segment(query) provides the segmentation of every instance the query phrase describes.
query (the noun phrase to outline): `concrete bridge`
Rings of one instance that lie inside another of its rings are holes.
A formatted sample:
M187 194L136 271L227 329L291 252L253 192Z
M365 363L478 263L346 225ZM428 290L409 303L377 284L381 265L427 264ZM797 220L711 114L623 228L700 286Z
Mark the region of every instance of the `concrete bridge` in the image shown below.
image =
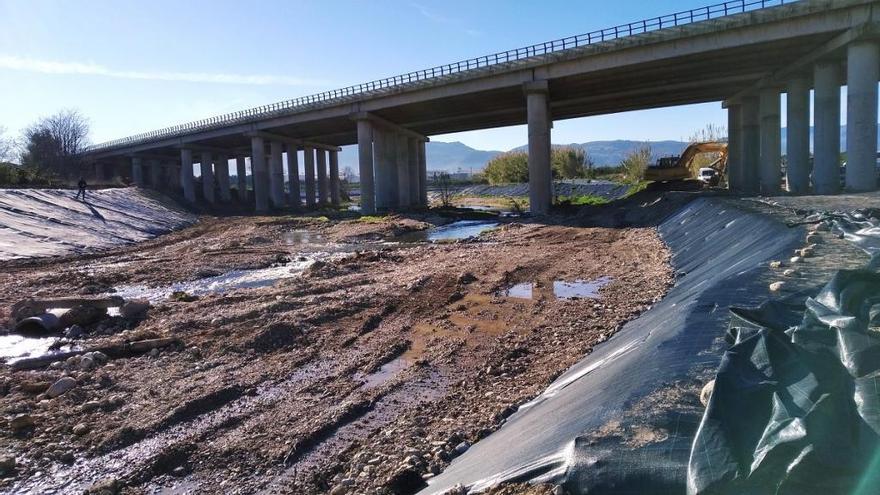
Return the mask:
M546 214L551 205L550 139L553 120L721 100L729 115L729 187L746 194L777 194L783 187L781 160L781 93L787 93L787 145L786 188L793 193L835 194L841 189L839 165L841 85L848 84L846 190L865 191L877 189L876 154L880 60L880 0L737 0L486 56L128 137L94 146L87 153L101 175L110 167L128 167L135 183L181 190L187 201L221 202L231 200L230 163L234 158L240 192L246 191L246 174L252 178L255 210L262 213L273 207L300 206L298 162L302 150L306 206L339 203L338 146L357 143L363 213L426 205L425 144L432 135L527 123L531 211ZM193 162L200 164L203 191L199 200L194 187ZM811 88L815 121L814 158L810 153L810 108ZM285 153L291 189L284 191Z

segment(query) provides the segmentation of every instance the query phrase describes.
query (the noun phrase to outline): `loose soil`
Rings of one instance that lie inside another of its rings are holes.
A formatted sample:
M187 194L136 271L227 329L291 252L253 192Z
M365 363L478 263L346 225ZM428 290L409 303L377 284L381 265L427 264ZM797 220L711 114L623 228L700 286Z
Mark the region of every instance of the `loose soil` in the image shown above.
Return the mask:
M138 357L115 359L90 371L62 368L12 372L7 366L0 371L0 410L7 421L23 413L33 417L33 427L0 430L0 454L15 456L17 468L0 482L3 492L79 492L90 487L125 493L413 493L471 445L495 430L521 405L540 393L552 380L664 295L672 280L667 250L653 225L685 200L648 193L608 207L588 207L537 222L503 218L499 227L467 242L390 244L381 243L442 221L428 215L360 220L317 217L261 217L203 218L198 224L154 240L102 254L6 263L0 278L0 312L23 298L99 294L123 285L164 286L233 270L263 268L324 252L301 276L283 279L273 286L204 295L191 302L167 301L156 305L141 319L110 318L87 327L83 347L161 337L178 337L182 345ZM553 281L594 280L610 276L598 299L556 299ZM76 378L77 386L55 399L44 395L45 387L64 376ZM517 283L534 283L533 299L504 298L501 291ZM493 493L552 493L548 487L507 486Z

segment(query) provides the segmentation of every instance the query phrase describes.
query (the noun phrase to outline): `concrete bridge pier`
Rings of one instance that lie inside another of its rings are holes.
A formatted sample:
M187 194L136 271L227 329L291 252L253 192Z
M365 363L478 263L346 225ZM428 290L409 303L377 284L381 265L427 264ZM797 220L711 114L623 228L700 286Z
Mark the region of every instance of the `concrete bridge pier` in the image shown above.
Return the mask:
M421 204L420 188L421 176L419 166L419 140L410 136L407 140L407 150L409 182L408 186L409 190L409 196L411 205L416 206L425 206Z
M391 168L393 167L393 163L388 154L389 142L393 140L393 135L378 126L373 126L372 130L373 142L373 161L375 168L375 208L378 210L387 210L397 205L392 200L392 192L396 184L392 179L396 180L396 177L392 178Z
M273 208L282 208L285 206L284 195L284 182L282 156L283 150L283 146L281 142L274 140L270 142L269 168L270 190L270 197Z
M847 161L845 177L846 190L850 192L872 191L877 189L877 173L876 166L877 156L878 80L880 76L880 45L873 41L859 41L849 45L847 52Z
M764 195L779 195L781 176L781 110L780 91L775 88L765 88L760 91L759 103L760 107L760 157L759 164L760 192Z
M161 162L157 159L152 159L149 161L150 179L150 185L153 189L158 190L162 189L161 182Z
M248 200L247 185L247 175L246 158L243 156L236 156L236 166L237 180L236 182L238 199L242 203L246 203Z
M815 194L827 195L840 193L839 161L840 151L840 109L841 71L839 63L835 61L823 61L816 65L814 71L814 154L813 185Z
M741 147L741 159L742 169L741 193L748 195L758 194L760 187L759 175L760 149L760 126L759 99L755 96L749 96L743 99L742 108Z
M340 206L340 183L338 159L338 151L329 151L329 169L330 201L333 206Z
M420 205L428 207L427 186L426 149L427 140L420 140L418 148L418 157L419 175L420 179L419 184L420 192L419 190Z
M318 204L323 207L329 203L329 191L327 175L327 152L323 149L318 148L314 151L316 152L318 199Z
M742 107L738 104L728 106L728 151L727 178L728 188L732 191L739 192L742 188L742 174L743 170L742 155Z
M289 191L289 204L296 208L301 207L302 203L300 195L299 163L298 158L298 150L296 146L292 144L287 144L287 159L288 169Z
M786 172L786 179L788 191L793 194L805 194L809 192L810 175L811 171L810 154L810 91L811 85L808 77L794 77L788 84L787 93L787 132L786 155L787 159Z
M140 187L144 187L144 182L142 164L142 158L134 155L131 159L131 173L134 184Z
M170 161L172 162L168 162L167 172L168 174L167 179L167 183L170 189L176 193L179 193L181 189L181 184L180 180L181 174L181 168L179 163L175 161Z
M410 174L409 151L409 139L405 134L399 133L396 136L396 161L397 179L398 205L402 210L411 207L410 188Z
M314 208L316 204L315 177L315 149L307 146L304 149L304 173L305 191L306 207L310 208Z
M374 171L373 127L370 121L365 118L361 118L356 121L357 125L358 143L358 162L359 170L361 214L374 214L376 210L375 204Z
M188 149L181 149L181 160L180 181L182 185L183 193L185 200L191 204L195 204L195 193L193 171L193 163L192 150Z
M220 154L215 163L215 170L220 199L221 202L227 203L231 201L231 189L229 169L229 160L228 156L224 154Z
M268 174L265 156L265 144L263 138L258 136L251 136L251 170L255 203L255 210L259 213L266 213L269 209Z
M201 155L200 167L203 195L204 200L209 204L215 204L215 189L212 154L209 152L202 152Z
M529 195L531 213L535 215L548 214L552 201L552 177L550 157L551 153L551 138L550 133L551 125L548 101L548 83L544 81L535 81L524 85L527 108L528 144Z

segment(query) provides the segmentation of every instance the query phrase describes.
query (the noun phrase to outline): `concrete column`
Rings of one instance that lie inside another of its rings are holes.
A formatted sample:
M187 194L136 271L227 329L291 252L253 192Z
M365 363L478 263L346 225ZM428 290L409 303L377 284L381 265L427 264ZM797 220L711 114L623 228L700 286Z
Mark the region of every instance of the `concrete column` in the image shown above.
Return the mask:
M373 145L373 160L375 167L375 207L378 209L388 209L395 206L392 202L392 190L395 185L391 180L390 164L388 158L388 142L392 137L387 131L376 126L372 127Z
M873 41L859 41L849 45L847 53L847 160L845 182L846 190L850 192L872 191L877 189L877 156L878 82L880 78L880 45Z
M333 151L329 151L329 175L330 197L331 204L334 206L340 206L340 183L338 159L338 151Z
M742 148L742 185L741 190L743 194L750 195L757 194L760 188L759 173L760 149L760 132L759 101L757 97L751 96L743 99L742 110Z
M552 178L550 157L551 153L550 117L548 109L548 90L547 82L528 83L525 88L527 105L528 142L529 194L531 214L540 215L549 213L552 201Z
M255 202L256 213L266 213L269 209L268 173L266 165L265 148L265 144L263 138L255 136L251 138L252 155L251 156L251 171Z
M792 79L789 83L787 95L787 106L786 179L788 192L795 194L805 194L809 192L809 187L811 168L810 155L810 82L805 76Z
M840 105L841 71L838 62L820 62L815 66L814 75L814 148L813 189L816 194L837 194L840 190L840 169L839 165L840 143Z
M409 192L410 204L414 206L422 206L420 198L420 178L421 176L419 166L419 139L410 136L407 141L407 148L409 184Z
M304 174L306 206L310 208L314 207L316 203L315 198L315 152L314 148L306 147L304 149Z
M375 194L373 174L374 163L373 140L373 127L369 120L363 119L357 121L358 141L358 152L359 170L361 214L373 214L376 210Z
M318 204L325 207L329 202L329 190L327 176L327 152L323 149L316 149L317 178L318 194Z
M389 208L393 209L399 207L399 197L400 199L397 161L398 157L397 151L398 143L397 135L394 131L389 131L385 141L385 159L387 164L389 195Z
M287 144L287 154L289 189L289 202L292 206L297 208L302 205L301 197L300 195L301 191L299 173L298 151L295 145Z
M221 202L227 202L231 201L230 179L229 168L229 159L227 155L223 154L218 156L215 165L215 171L220 198Z
M243 203L247 202L248 197L247 188L247 177L246 158L243 156L238 156L236 159L237 187L238 200Z
M761 194L770 196L779 194L781 178L781 110L780 91L775 88L763 88L760 93L760 155L759 166L760 188Z
M426 141L420 141L418 147L418 157L419 179L419 201L422 206L426 207L428 206L427 191L427 180L426 157Z
M181 149L181 160L180 181L182 185L184 198L191 204L195 204L195 194L193 172L193 164L192 151L189 149Z
M404 209L408 208L412 205L410 194L409 139L406 135L399 133L396 137L396 167L398 174L398 181L397 185L398 195L398 206Z
M103 163L96 162L94 165L94 177L96 182L99 183L103 181L105 176L105 168Z
M742 106L737 104L728 106L728 160L726 169L728 189L735 192L740 192L742 189L742 176L743 172L742 153Z
M209 152L201 152L201 158L200 165L203 195L206 202L210 204L215 204L215 189L212 154Z
M152 188L157 190L161 189L161 162L155 159L151 159L149 163L150 175L150 184Z
M284 182L282 156L283 150L283 143L276 141L270 141L269 169L270 187L270 197L272 205L276 208L283 208L285 204L284 199Z
M144 187L144 181L142 165L142 158L134 156L135 157L131 157L131 167L132 179L135 185L140 187Z

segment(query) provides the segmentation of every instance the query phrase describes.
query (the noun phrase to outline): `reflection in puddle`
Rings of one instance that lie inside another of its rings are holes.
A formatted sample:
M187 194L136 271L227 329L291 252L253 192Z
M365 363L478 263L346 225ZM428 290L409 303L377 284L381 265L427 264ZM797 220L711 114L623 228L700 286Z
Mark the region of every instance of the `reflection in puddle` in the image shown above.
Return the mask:
M56 341L56 336L42 337L31 337L13 334L0 336L0 358L4 359L11 364L21 359L40 356L50 353L49 348Z
M533 283L519 283L501 292L500 296L507 297L525 299L532 299L533 295Z
M386 383L396 376L402 371L410 366L410 360L404 357L398 357L381 366L377 371L368 375L358 378L365 383L360 388L367 390L378 387Z
M590 281L576 280L572 282L560 281L554 281L553 290L555 296L559 299L586 298L591 298L596 299L600 297L598 293L600 289L612 281L611 277L606 276Z
M404 234L393 239L394 241L410 243L423 242L431 242L461 240L475 237L488 230L498 226L498 222L489 222L482 220L460 220L449 224L420 231L415 231Z
M282 233L282 239L286 245L301 245L324 244L325 242L324 237L318 233L306 230L295 230Z

